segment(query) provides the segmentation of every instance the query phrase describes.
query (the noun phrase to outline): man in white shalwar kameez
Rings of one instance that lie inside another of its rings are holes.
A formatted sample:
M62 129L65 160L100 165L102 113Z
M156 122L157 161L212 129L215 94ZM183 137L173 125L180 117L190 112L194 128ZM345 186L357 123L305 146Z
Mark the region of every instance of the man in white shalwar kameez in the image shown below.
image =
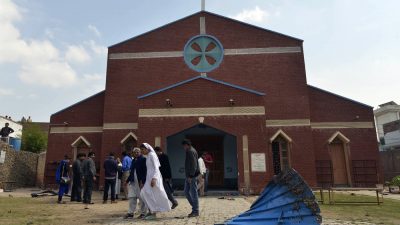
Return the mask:
M160 163L156 154L153 148L147 143L143 143L140 147L143 154L147 156L146 159L146 164L147 170L146 181L142 189L140 194L142 198L150 212L144 219L150 220L156 218L156 212L166 212L171 210L171 203L168 198L163 186L163 182L161 174L159 169Z

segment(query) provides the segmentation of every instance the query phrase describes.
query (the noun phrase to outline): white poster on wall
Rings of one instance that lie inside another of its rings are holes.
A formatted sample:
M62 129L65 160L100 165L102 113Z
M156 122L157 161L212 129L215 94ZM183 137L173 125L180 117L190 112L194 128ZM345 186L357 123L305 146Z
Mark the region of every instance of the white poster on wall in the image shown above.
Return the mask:
M251 153L251 168L252 172L266 172L266 168L265 153Z
M5 161L6 152L4 151L0 151L0 163L4 163Z

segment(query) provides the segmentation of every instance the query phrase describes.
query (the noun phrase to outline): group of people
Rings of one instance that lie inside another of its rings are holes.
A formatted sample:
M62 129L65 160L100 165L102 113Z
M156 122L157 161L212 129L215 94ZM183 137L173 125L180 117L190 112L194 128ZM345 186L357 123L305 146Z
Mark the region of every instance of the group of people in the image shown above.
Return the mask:
M72 169L73 177L72 182L71 201L83 202L85 205L85 209L88 209L88 205L93 203L91 199L94 183L96 180L96 169L94 161L95 156L95 152L89 152L87 157L85 153L79 153L76 160L72 163ZM56 181L59 186L58 198L57 203L62 204L66 203L62 200L63 196L69 192L70 182L70 158L66 154L63 159L57 168L56 175ZM83 192L83 200L82 197L82 186L84 187Z
M125 219L133 218L138 204L139 206L139 214L138 218L149 220L155 219L158 212L166 212L177 207L179 202L173 196L171 168L168 156L164 153L160 147L153 148L149 143L143 143L139 147L123 153L122 162L111 153L103 163L104 173L104 184L103 203L106 204L108 200L108 196L111 195L111 203L116 203L116 194L122 186L124 193L122 200L128 200L128 213L124 216ZM212 158L204 154L199 158L197 152L193 147L190 141L186 139L181 142L186 155L185 160L185 177L184 192L187 199L192 208L192 210L188 217L195 217L199 216L199 193L204 196L204 190L207 186L208 179L207 164L212 163ZM93 204L91 198L93 187L93 183L96 179L96 168L93 160L94 156L94 152L90 152L87 158L84 153L80 153L72 165L73 179L71 201L81 201L82 181L84 188L83 202L87 209L89 204ZM64 203L62 200L63 195L68 192L69 182L67 181L69 177L69 160L67 156L61 162L57 169L56 180L60 186L58 196L58 203Z

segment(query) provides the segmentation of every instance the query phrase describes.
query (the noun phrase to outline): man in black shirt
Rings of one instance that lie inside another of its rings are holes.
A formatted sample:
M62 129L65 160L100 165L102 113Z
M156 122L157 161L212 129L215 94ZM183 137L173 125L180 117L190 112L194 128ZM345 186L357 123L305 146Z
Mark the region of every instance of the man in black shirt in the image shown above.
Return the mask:
M5 123L5 127L4 127L0 130L1 140L7 142L8 142L8 138L9 134L13 133L14 131L13 129L9 127L9 123Z
M73 180L71 196L71 201L75 201L80 202L82 201L82 179L83 175L82 170L82 163L84 159L85 161L86 155L85 153L80 153L77 155L77 159L73 162L72 168L73 174Z
M168 156L164 153L160 147L155 147L155 149L154 149L158 156L161 165L160 168L159 167L163 180L163 184L164 188L169 200L171 201L172 205L172 209L177 208L178 204L177 200L173 197L173 192L171 184L171 180L172 176L171 173L171 169Z

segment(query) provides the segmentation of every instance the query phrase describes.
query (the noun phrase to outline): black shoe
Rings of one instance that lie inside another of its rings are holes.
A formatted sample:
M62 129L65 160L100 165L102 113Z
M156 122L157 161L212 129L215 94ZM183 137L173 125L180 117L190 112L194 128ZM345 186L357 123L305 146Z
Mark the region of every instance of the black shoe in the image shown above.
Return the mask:
M172 204L171 209L173 209L177 207L178 205L178 203L176 202Z
M199 213L191 212L193 213L188 214L188 216L189 218L194 217L198 217L199 215Z
M129 213L125 215L124 218L124 219L128 219L133 218L134 215L130 213Z

